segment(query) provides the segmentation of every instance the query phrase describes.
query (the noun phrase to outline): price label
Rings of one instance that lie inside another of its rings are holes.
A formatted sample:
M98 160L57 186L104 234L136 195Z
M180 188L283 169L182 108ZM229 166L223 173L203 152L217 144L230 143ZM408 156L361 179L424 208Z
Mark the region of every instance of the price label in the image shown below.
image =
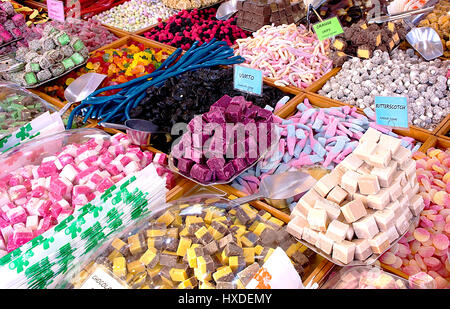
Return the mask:
M375 103L376 123L384 126L404 128L408 128L408 106L406 97L389 97L375 96Z
M65 21L64 4L62 1L54 0L47 0L48 15L51 19L64 23Z
M318 37L319 40L322 41L343 33L344 33L344 31L337 17L333 17L313 25L313 28Z
M263 82L263 78L262 71L243 66L235 65L234 68L234 89L244 92L261 96L262 94Z
M102 268L97 268L93 274L86 280L80 288L81 289L125 289L125 287L114 278L103 270Z

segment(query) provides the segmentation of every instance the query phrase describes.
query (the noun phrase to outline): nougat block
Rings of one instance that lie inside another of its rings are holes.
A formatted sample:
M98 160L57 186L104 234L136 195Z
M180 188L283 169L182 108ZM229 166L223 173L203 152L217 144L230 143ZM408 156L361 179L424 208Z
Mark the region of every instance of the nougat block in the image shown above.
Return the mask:
M352 153L352 154L349 155L338 165L342 166L348 170L352 170L355 171L365 162L362 160Z
M379 143L369 157L367 161L367 162L375 167L379 167L382 168L387 167L391 159L391 154L390 150L386 148Z
M384 209L388 204L390 201L390 196L389 192L386 188L382 188L377 194L367 196L367 206L373 209L380 210Z
M357 146L353 152L354 155L360 159L366 162L368 162L369 158L375 150L377 146L377 142L367 141L365 143L361 143Z
M370 240L364 239L356 239L352 241L355 245L355 258L361 261L363 261L373 254L369 241Z
M318 199L314 205L315 210L316 209L322 209L326 211L328 219L331 221L337 219L341 213L341 211L339 205L331 201L321 198L322 199Z
M398 183L402 186L404 186L406 184L407 180L406 181L406 176L405 172L401 170L397 170L394 174L393 179L394 177L393 181L394 183Z
M308 227L308 223L303 217L299 216L298 216L289 221L289 222L286 228L286 231L295 237L299 238L297 239L302 239L302 235L304 227Z
M354 194L357 190L358 184L358 179L361 174L358 173L354 171L348 170L342 177L340 186L350 194Z
M390 243L387 235L385 232L381 232L371 239L369 239L369 241L371 248L374 253L379 254L383 253L386 249L388 249Z
M391 156L397 152L401 146L401 139L396 138L392 136L384 134L382 134L378 143L380 145L389 150L391 154Z
M363 134L359 141L361 143L370 142L374 143L378 143L379 140L382 135L383 134L379 131L371 127L369 127L367 131Z
M388 230L391 226L395 225L395 216L394 211L385 208L384 210L379 210L374 213L373 216L375 220L380 231L384 231Z
M387 189L389 192L390 200L393 201L397 201L400 196L401 196L403 191L402 190L402 186L399 184L401 183L394 183Z
M349 241L351 241L353 239L354 235L354 230L352 226L353 225L349 225L349 228L346 234L346 235L345 239Z
M398 234L401 235L406 232L409 226L409 222L405 216L403 214L398 217L397 218L395 224Z
M418 216L421 213L425 206L424 201L421 195L415 195L410 199L409 204L409 206L410 210L414 216Z
M359 238L370 239L372 238L379 233L379 230L375 220L373 216L369 215L353 223L353 228L357 237Z
M341 207L341 210L347 223L352 223L367 215L367 212L363 204L360 200L354 200L350 202Z
M396 201L392 202L386 206L384 210L389 210L393 212L394 213L394 217L396 218L403 212L399 202L397 199Z
M350 226L337 220L333 220L328 226L326 233L327 237L337 242L339 242L345 239L348 232Z
M308 203L302 198L298 201L298 202L295 208L299 212L306 218L307 217L309 212L313 207L315 202L311 205ZM318 198L322 198L320 195Z
M397 165L398 165L396 161L391 160L387 167L385 168L374 167L371 172L371 174L377 176L380 186L386 188L392 185L392 183L394 179L394 175L397 170Z
M367 195L376 194L380 191L380 186L378 181L378 177L374 175L361 175L358 179L358 183L359 193Z
M399 235L395 225L394 223L387 231L384 232L387 234L390 244L391 244L397 240L397 238L401 235Z
M332 239L325 234L323 233L318 233L318 238L315 245L317 247L323 251L328 254L330 254L332 250L334 242L333 239Z
M308 224L309 224L311 229L318 231L325 232L327 228L328 223L328 219L327 212L323 209L318 209L314 208L309 211L307 218Z
M406 148L402 146L400 146L398 150L392 155L392 159L396 161L401 169L403 169L408 163L410 159L411 161L412 155L411 151Z
M327 196L327 200L331 201L338 204L341 204L345 199L348 195L348 193L338 185L331 190Z
M316 241L317 243L318 236L318 232L308 227L304 227L302 235L302 239L306 241L311 244L315 245Z
M328 174L324 176L315 184L314 189L323 197L324 197L338 184L338 180L336 176L331 174Z
M354 243L344 240L338 243L336 241L333 245L333 249L332 258L337 260L345 264L347 264L353 261L354 260L355 248L356 247Z

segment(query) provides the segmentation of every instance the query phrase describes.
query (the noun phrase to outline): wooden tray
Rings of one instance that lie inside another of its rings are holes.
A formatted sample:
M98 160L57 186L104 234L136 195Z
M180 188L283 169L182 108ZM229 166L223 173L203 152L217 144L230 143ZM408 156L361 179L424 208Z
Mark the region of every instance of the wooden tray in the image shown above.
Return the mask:
M445 139L450 141L450 136L447 136L448 133L449 135L450 129L450 113L441 123L437 128L435 131L435 135L440 138Z

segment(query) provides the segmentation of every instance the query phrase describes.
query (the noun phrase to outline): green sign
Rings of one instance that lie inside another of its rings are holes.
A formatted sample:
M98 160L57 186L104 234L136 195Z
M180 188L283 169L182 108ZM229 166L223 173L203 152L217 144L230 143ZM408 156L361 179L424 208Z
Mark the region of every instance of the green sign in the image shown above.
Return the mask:
M322 41L335 36L343 33L344 32L342 27L337 17L332 17L332 18L325 20L314 25L313 24L313 28L318 37L319 40Z

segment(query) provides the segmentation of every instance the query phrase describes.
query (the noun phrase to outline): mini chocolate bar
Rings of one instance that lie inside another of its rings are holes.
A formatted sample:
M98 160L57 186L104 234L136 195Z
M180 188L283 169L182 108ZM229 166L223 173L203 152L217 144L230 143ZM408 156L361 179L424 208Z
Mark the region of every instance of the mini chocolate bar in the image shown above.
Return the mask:
M47 69L46 69L39 71L36 75L36 76L39 82L43 82L51 78L52 77L52 73Z

